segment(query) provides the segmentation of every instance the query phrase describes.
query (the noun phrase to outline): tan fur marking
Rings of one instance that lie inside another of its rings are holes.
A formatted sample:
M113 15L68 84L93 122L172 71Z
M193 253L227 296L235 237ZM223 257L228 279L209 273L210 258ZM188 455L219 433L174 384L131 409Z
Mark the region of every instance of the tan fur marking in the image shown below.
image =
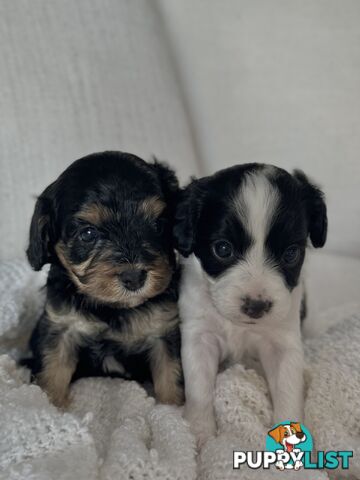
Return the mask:
M43 369L38 376L37 379L39 386L45 390L53 404L63 409L67 406L69 399L68 395L70 382L78 361L76 353L76 347L81 344L83 335L94 336L103 330L108 327L101 322L86 318L80 314L71 309L67 309L56 311L47 304L46 311L49 321L53 324L53 328L64 332L59 337L58 342L54 348L49 348L44 352L43 359Z
M138 213L142 214L147 218L156 218L162 213L166 206L165 202L164 202L157 196L152 196L154 197L149 197L144 200L139 204L138 209Z
M149 299L150 298L160 293L167 288L171 278L173 272L171 267L166 256L157 256L153 263L148 271L148 276L146 284L146 293Z
M89 204L84 206L78 213L77 211L76 217L84 221L97 226L102 224L102 223L107 221L113 217L114 213L108 208L100 204L95 203Z
M69 385L77 364L76 347L82 344L84 336L95 337L99 334L101 338L119 342L130 350L138 347L151 349L150 362L156 397L162 403L181 404L183 400L182 388L178 385L181 372L180 360L172 358L168 352L162 337L179 325L179 318L176 304L169 302L154 306L148 310L134 312L128 325L119 331L111 329L107 324L102 322L96 317L84 316L72 309L66 308L59 310L54 310L50 305L46 305L47 316L54 329L62 332L58 342L55 347L45 351L43 359L44 369L38 376L38 383L47 393L51 401L58 407L65 408L68 402Z
M180 361L177 359L171 358L163 341L159 339L154 344L151 350L150 359L150 363L153 380L155 395L156 399L161 403L181 405L184 401L182 388L179 384L181 373L181 368Z
M60 341L56 348L44 352L43 361L43 369L37 377L37 381L40 387L48 394L49 398L53 404L60 408L66 408L69 402L69 387L72 376L76 368L77 363L77 359L71 348L70 351L66 342Z
M47 317L52 323L58 327L67 327L66 334L71 334L72 338L76 337L76 335L85 335L92 336L98 334L106 328L106 324L102 322L96 317L86 317L72 309L65 308L59 311L55 310L49 305L46 305L46 311Z
M59 259L62 264L66 269L70 275L74 283L79 287L81 286L81 283L78 277L80 273L76 273L76 271L74 267L68 260L65 254L65 246L63 242L59 241L55 246L55 250ZM85 266L81 267L82 264L79 265L80 269L80 270L84 270ZM87 259L86 264L88 261Z

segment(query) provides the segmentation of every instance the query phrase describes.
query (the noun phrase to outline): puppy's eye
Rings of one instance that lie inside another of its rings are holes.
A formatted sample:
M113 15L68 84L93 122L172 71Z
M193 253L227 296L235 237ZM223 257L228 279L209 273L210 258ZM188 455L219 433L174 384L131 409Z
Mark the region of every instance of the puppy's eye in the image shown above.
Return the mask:
M79 235L80 240L86 243L94 242L97 238L98 236L98 232L95 227L87 227L82 230L81 231Z
M220 240L213 243L212 248L215 255L217 257L221 259L228 259L233 256L233 247L231 243L225 240Z
M288 437L289 436L289 432L286 430L284 433L284 437Z
M299 247L295 245L288 247L284 252L282 256L282 261L288 265L295 265L299 260L301 255L301 251Z

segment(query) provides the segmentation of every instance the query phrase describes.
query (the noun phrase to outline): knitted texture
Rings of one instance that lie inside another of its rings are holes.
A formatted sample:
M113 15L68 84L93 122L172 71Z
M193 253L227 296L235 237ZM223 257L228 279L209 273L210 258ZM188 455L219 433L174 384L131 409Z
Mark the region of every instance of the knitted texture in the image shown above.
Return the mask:
M22 262L0 264L0 348L3 353L0 360L0 480L99 480L128 479L187 480L276 479L281 474L276 470L232 470L233 450L264 450L267 431L271 425L271 403L266 383L257 369L236 365L219 374L216 388L215 405L219 434L207 443L197 458L195 453L194 440L182 415L182 408L156 404L143 387L136 383L119 379L101 378L81 379L71 387L72 402L67 412L61 412L50 404L45 393L37 386L29 384L29 371L18 366L11 356L18 355L43 305L43 294L39 293L39 287L44 280L44 275L35 274ZM326 333L307 342L305 346L306 368L306 413L305 424L309 429L319 450L354 450L354 455L348 471L304 471L282 473L287 477L299 480L360 479L360 378L359 369L360 315L354 312Z

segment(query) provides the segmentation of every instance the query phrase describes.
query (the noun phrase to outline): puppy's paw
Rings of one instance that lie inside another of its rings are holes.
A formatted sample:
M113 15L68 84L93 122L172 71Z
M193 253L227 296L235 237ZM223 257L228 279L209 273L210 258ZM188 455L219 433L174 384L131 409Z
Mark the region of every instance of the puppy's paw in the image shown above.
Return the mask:
M56 388L52 385L46 384L38 380L37 384L38 384L47 395L50 402L56 407L61 410L66 410L69 406L71 402L71 398L68 389L62 388Z
M204 416L204 412L198 412L190 411L185 406L185 417L189 424L191 432L193 433L196 439L197 446L199 450L203 447L208 440L216 435L216 424L215 419L213 413Z
M67 410L69 407L71 403L71 397L70 395L66 395L66 396L58 398L52 397L50 399L54 406L63 411Z
M210 438L214 437L216 432L209 429L204 429L201 431L193 432L195 435L196 439L196 443L198 450L201 450L202 448L207 442Z
M49 399L53 405L62 410L66 410L71 401L69 393L70 383L73 370L66 366L54 362L51 369L48 367L39 373L36 378L36 382L38 386L47 393Z

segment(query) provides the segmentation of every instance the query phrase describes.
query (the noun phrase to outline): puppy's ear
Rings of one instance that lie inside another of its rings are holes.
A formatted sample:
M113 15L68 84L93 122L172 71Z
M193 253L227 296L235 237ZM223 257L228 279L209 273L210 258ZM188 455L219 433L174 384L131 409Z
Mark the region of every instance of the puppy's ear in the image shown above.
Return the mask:
M303 172L299 170L295 170L293 174L301 185L303 193L303 196L306 206L308 221L309 236L314 247L317 248L323 247L326 241L328 224L327 219L327 210L323 193L315 184L311 183Z
M29 245L26 253L30 264L36 272L41 269L43 265L49 262L51 258L51 240L53 236L53 224L54 220L53 203L53 199L52 199L55 182L45 189L45 190L38 199L36 203L30 226Z
M268 435L272 437L277 443L280 443L282 435L282 431L281 426L279 426L268 432Z
M152 165L159 179L164 196L167 203L170 208L174 209L180 192L179 183L176 175L173 169L171 169L165 162L160 162L154 157Z
M186 188L182 190L177 207L175 217L175 225L173 231L175 242L175 247L183 256L188 257L193 252L196 238L197 227L202 207L204 194L199 187L200 187L200 180L193 180Z

